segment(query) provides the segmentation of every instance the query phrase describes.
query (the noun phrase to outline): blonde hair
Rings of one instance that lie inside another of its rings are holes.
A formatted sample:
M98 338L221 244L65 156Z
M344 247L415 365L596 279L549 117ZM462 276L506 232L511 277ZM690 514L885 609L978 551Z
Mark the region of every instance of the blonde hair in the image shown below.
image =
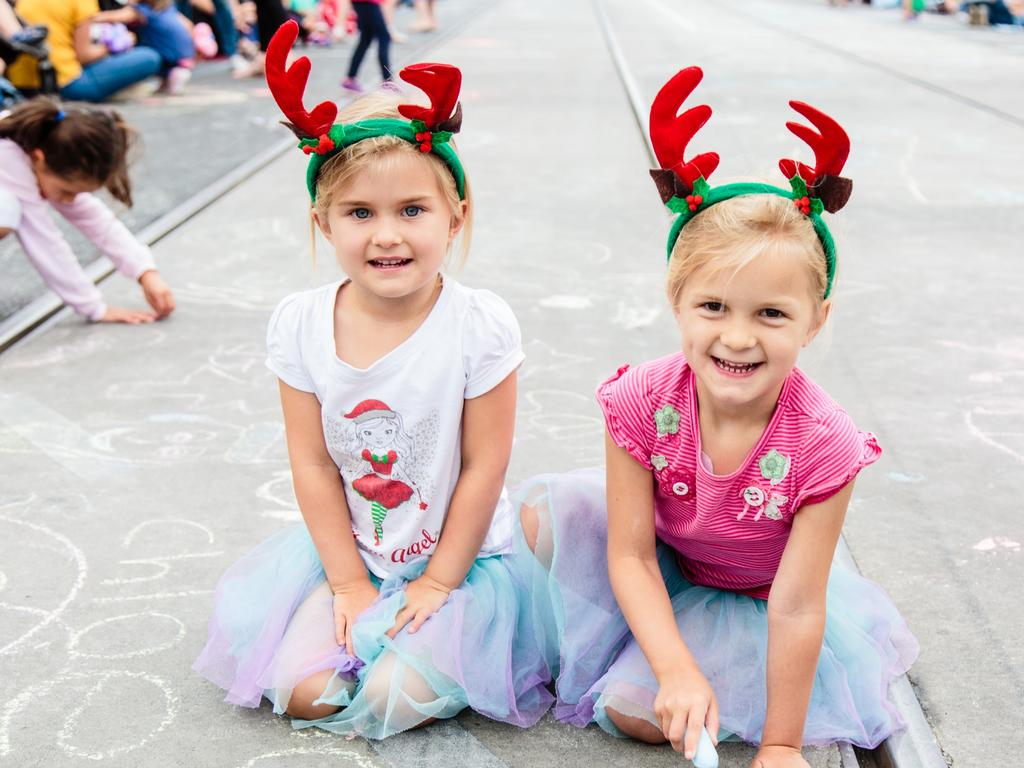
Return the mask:
M809 218L796 209L792 200L772 194L756 194L735 197L715 204L698 214L683 227L672 251L667 276L666 291L672 306L677 307L686 280L707 265L716 270L729 270L734 274L761 255L785 250L801 256L809 274L814 301L821 305L827 284L827 270L823 247Z
M362 140L346 147L324 163L317 178L315 209L321 221L327 221L327 213L335 196L359 173L372 166L385 167L397 153L407 153L428 162L453 216L462 218L460 200L454 176L443 160L431 152L421 152L417 146L398 137L385 135ZM373 118L404 119L397 110L398 105L405 102L395 95L382 92L374 92L360 98L345 107L339 114L339 122L350 123ZM463 226L458 236L458 257L454 266L461 267L466 261L472 236L472 220L474 208L468 176L464 184L466 209Z

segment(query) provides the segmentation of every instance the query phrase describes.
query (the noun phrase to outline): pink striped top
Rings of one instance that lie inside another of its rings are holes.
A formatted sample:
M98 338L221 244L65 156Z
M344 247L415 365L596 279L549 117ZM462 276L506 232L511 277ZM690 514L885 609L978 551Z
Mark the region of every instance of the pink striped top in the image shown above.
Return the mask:
M740 468L728 475L716 475L705 467L702 456L694 375L680 352L630 368L626 365L596 389L611 438L655 475L655 520L657 537L675 549L683 575L691 582L766 599L790 533L793 515L804 506L826 500L845 486L862 468L874 462L882 452L872 434L859 431L847 413L797 368L785 380L774 414L762 436Z

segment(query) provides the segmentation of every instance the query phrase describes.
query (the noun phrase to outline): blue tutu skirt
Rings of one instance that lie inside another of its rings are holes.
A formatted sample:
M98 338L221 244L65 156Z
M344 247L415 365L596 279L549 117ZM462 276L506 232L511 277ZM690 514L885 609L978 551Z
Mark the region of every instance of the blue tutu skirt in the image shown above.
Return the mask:
M305 526L300 524L272 536L229 568L217 585L207 643L193 668L227 692L226 702L256 708L266 696L278 714L284 713L293 689L302 680L325 669L334 672L317 702L342 707L334 714L316 721L292 720L296 728L315 726L331 731L380 739L418 724L426 718L449 718L468 706L487 717L524 727L534 724L550 708L553 698L545 686L552 678L548 632L530 599L537 576L536 562L520 553L476 559L462 585L452 592L447 603L412 636L404 629L392 640L386 636L405 600L404 585L424 572L427 557L409 564L399 573L375 584L381 589L379 599L357 619L353 632L359 659L350 655L335 642L333 601L318 554ZM383 671L393 684L383 699L368 694L366 682ZM406 683L414 677L420 690L412 692Z
M611 734L623 736L605 713L607 708L659 725L652 709L659 685L616 604L607 575L607 513L604 475L599 469L536 477L513 490L514 504L534 507L541 521L536 554L545 572L549 620L557 648L556 718L582 727L594 721ZM871 749L904 725L888 697L889 684L908 669L917 654L918 644L886 594L878 585L834 563L828 585L826 627L804 732L805 745L823 745L841 740ZM681 635L714 690L719 706L722 738L731 738L759 744L766 713L767 601L719 589L692 585L680 574L672 548L658 544L658 557Z

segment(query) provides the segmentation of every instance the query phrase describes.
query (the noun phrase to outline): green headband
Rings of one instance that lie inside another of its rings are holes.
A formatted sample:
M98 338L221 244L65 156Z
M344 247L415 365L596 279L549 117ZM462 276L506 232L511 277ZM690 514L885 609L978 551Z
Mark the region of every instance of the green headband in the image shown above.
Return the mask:
M806 183L799 175L791 179L792 191L764 183L734 183L711 188L702 176L693 183L693 193L685 197L672 196L666 203L666 207L679 214L672 224L668 238L666 259L670 259L674 248L684 226L700 212L715 204L735 197L760 194L771 194L791 200L810 219L823 249L826 263L827 283L823 298L828 298L832 290L836 267L836 253L835 244L828 227L821 214L825 209L820 197L810 197Z
M430 99L430 107L411 104L400 104L397 111L408 120L393 118L372 118L348 124L334 123L339 108L332 101L323 101L307 112L302 101L311 67L308 57L299 57L289 67L286 61L299 32L298 24L292 19L278 28L267 47L266 58L266 79L272 95L289 121L285 123L299 138L299 147L311 157L307 171L307 186L311 200L316 200L316 181L323 163L348 146L373 137L392 136L416 145L422 153L431 152L440 158L452 172L460 199L465 200L465 174L458 156L450 144L451 137L461 129L462 113L458 98L461 85L461 73L458 68L447 64L421 63L407 66L398 74L402 79L424 91Z
M429 131L424 123L418 120L410 121L388 118L375 118L348 124L333 124L325 135L317 139L305 138L300 140L299 147L310 155L306 176L306 181L311 201L316 200L316 182L322 166L332 157L346 147L367 139L383 136L393 136L418 146L422 153L430 152L440 158L452 173L460 200L465 200L465 175L460 159L450 143L452 131Z

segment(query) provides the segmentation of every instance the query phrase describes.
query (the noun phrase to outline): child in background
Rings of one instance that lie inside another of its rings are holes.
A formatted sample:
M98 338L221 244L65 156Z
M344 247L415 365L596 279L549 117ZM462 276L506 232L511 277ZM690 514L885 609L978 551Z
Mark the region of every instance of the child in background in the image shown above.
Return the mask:
M385 82L392 80L392 74L389 55L391 35L381 4L383 0L352 0L351 5L356 15L360 36L351 58L347 76L342 82L343 88L354 93L360 93L364 90L358 80L358 73L364 57L372 43L376 40L382 77Z
M92 192L105 187L115 199L131 207L132 200L126 160L133 132L115 111L81 105L61 105L40 97L18 105L0 118L0 238L14 232L27 256L51 289L69 306L88 320L103 322L146 323L168 316L175 308L174 296L155 268L151 254ZM49 215L51 207L75 226L128 277L139 282L152 313L105 305L98 288L84 273L69 246Z
M129 0L122 8L99 12L94 21L127 24L135 31L139 45L155 50L161 57L160 76L162 80L161 91L175 96L183 93L191 77L195 62L195 47L190 33L172 0Z
M780 161L790 189L749 182L712 187L706 181L719 162L714 152L684 159L687 142L712 114L708 106L678 112L703 75L695 66L677 74L660 92L651 109L651 137L662 169L651 172L669 209L679 214L669 237L668 297L682 336L682 351L616 372L596 390L606 423L606 477L594 471L541 477L514 494L523 500L523 527L542 564L548 568L561 655L555 715L580 727L595 721L608 732L652 743L669 742L692 760L704 727L712 741L734 737L760 746L751 768L807 768L800 746L845 741L872 749L902 725L886 694L891 680L905 672L917 653L916 641L880 587L832 562L856 475L881 453L873 435L858 430L850 416L795 366L800 349L812 341L829 317L835 265L835 247L821 214L845 205L852 184L840 176L850 143L839 124L805 104L790 103L821 132L790 122L791 131L814 147L816 166Z
M285 71L285 59L299 31L291 20L276 34L267 52L267 82L310 159L307 181L315 222L331 244L348 279L284 298L269 321L267 366L278 376L294 487L304 523L277 533L231 567L218 583L207 644L194 668L228 691L227 701L255 708L265 696L298 727L310 726L377 739L471 708L489 717L522 726L535 724L553 701L544 684L551 672L541 650L544 634L523 598L524 568L533 568L532 557L511 554L518 525L503 484L514 428L517 370L523 359L518 323L506 303L492 292L464 287L440 271L457 234L467 238L473 203L460 159L450 140L461 124L460 71L442 64L421 64L403 69L402 78L429 93L431 107L399 104L393 94L371 94L347 106L336 125L337 107L328 100L307 113L301 99L310 65L304 56Z

